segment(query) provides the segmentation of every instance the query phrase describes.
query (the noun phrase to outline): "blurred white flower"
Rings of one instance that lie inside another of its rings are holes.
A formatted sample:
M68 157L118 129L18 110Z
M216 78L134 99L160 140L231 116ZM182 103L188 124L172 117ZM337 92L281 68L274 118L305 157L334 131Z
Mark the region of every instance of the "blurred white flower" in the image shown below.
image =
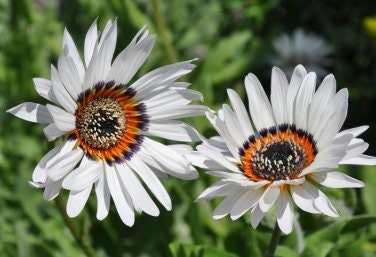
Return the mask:
M313 34L309 34L298 28L291 36L284 34L276 38L272 43L276 53L276 55L271 58L270 61L273 66L277 66L284 70L287 76L290 77L294 69L298 64L302 64L307 70L315 72L319 78L321 78L328 73L327 68L331 65L332 61L330 57L334 50L324 39L319 36Z

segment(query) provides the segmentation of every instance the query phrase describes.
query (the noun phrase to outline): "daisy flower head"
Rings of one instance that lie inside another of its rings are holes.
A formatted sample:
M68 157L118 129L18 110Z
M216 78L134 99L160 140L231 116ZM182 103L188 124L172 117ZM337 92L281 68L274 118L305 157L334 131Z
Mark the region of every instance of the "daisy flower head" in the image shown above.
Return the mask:
M34 78L35 90L43 97L52 103L44 105L30 102L21 104L8 110L11 114L28 121L45 124L43 131L50 142L64 135L64 142L51 150L40 161L33 172L31 184L36 187L44 188L44 199L50 200L56 197L62 188L69 190L69 196L67 204L67 214L71 217L77 216L83 208L94 185L97 201L97 217L100 221L108 215L111 197L123 222L131 227L134 222L135 212L158 216L159 210L144 185L167 210L171 210L171 199L159 179L170 175L183 179L196 179L197 172L182 154L181 149L186 151L186 147L168 146L154 140L150 136L185 142L197 141L201 137L192 127L177 119L188 117L203 115L207 109L200 105L188 105L195 100L202 101L202 95L195 91L188 89L189 84L184 82L175 82L178 78L190 72L194 67L191 61L176 63L156 69L130 83L135 74L148 57L155 43L156 36L150 34L146 27L142 28L126 48L112 61L117 37L117 21L108 21L100 36L96 21L91 26L86 35L84 45L84 56L82 60L74 42L68 31L64 30L62 52L58 60L57 68L51 65L51 80L40 78Z
M362 182L336 170L340 164L369 165L376 165L376 158L362 154L369 145L357 137L368 128L364 126L340 131L346 117L348 104L348 89L342 89L336 92L336 83L333 75L328 75L316 90L316 73L308 73L301 64L295 68L290 83L281 69L274 67L272 71L270 102L256 76L250 73L244 80L249 103L249 115L239 96L232 89L227 90L231 106L225 104L217 115L207 111L207 117L220 135L205 141L197 147L198 152L188 155L194 165L207 169L209 174L218 177L219 181L209 187L199 196L197 200L210 200L217 197L225 197L214 211L212 216L217 219L230 215L231 219L236 220L251 209L251 225L256 228L264 216L275 206L278 226L286 235L292 231L294 213L293 202L302 210L316 214L324 214L334 217L339 215L327 197L316 185L321 185L332 188L364 187Z

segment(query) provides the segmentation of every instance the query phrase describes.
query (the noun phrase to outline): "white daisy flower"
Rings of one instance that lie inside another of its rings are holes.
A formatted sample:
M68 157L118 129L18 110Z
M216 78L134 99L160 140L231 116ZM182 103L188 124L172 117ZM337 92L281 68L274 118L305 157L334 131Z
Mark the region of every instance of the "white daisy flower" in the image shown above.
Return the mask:
M22 119L47 125L43 130L47 138L51 141L63 135L67 136L64 143L54 148L43 157L33 172L31 185L44 188L44 199L50 200L57 196L62 188L70 190L67 206L67 214L71 217L77 216L83 208L94 185L97 201L97 217L100 221L108 215L111 196L122 221L130 227L134 222L134 210L154 216L159 216L159 210L143 184L147 186L150 191L167 210L171 210L171 199L158 178L170 175L183 179L195 179L198 174L187 159L179 152L179 148L167 146L148 137L155 136L178 141L189 142L199 140L199 134L187 124L176 119L203 115L208 108L200 105L188 105L194 100L202 101L202 95L198 92L187 89L189 83L175 82L178 78L190 72L195 66L189 61L177 63L159 68L148 73L131 84L128 83L148 57L154 45L156 36L150 34L145 27L140 30L129 45L112 62L117 36L117 20L108 22L100 37L95 21L86 34L84 46L84 61L80 56L73 40L67 30L64 31L62 53L58 60L58 67L51 66L51 80L39 78L34 79L35 88L40 95L53 103L45 105L27 102L10 109L8 112Z
M213 217L218 219L229 215L234 221L251 209L251 224L255 228L272 207L276 205L277 222L281 230L286 234L292 231L294 211L293 202L304 211L317 214L321 213L334 217L339 215L325 194L316 187L317 184L333 188L364 187L362 182L336 170L340 164L376 165L376 158L362 154L369 146L357 136L366 130L368 126L363 126L338 132L346 119L348 100L348 90L342 88L337 94L334 75L328 75L316 91L316 73L307 73L303 66L299 65L295 69L289 84L284 73L279 68L273 68L271 86L271 104L257 77L250 73L244 80L249 103L250 118L240 98L233 90L229 89L228 93L232 107L225 104L217 116L212 113L207 113L208 118L220 136L211 138L197 147L198 152L187 155L194 165L207 169L209 174L218 177L219 181L209 187L199 196L197 200L210 200L217 197L226 197L214 210Z
M271 58L271 64L282 68L290 77L296 65L301 64L309 71L317 72L316 73L318 77L323 78L328 73L327 69L332 63L330 56L334 51L334 48L321 37L314 34L308 33L301 29L296 29L292 35L284 34L273 40L272 44L275 51L276 55Z

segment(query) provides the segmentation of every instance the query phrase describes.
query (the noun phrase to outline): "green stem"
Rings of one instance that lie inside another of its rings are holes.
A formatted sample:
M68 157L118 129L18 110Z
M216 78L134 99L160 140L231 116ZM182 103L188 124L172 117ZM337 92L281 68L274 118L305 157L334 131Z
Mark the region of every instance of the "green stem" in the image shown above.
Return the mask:
M96 255L95 251L94 250L91 246L87 236L85 232L86 230L84 229L81 234L80 231L76 224L67 216L65 208L65 204L63 200L60 195L55 198L55 203L65 223L71 232L74 238L83 251L86 255L88 257L95 257Z
M165 24L164 18L161 12L158 2L158 0L151 0L152 8L155 21L158 32L161 38L161 40L164 46L169 63L175 63L177 59L176 54L170 40L169 39L166 32L167 30Z
M268 248L265 253L264 256L265 257L274 257L277 246L278 246L281 235L281 231L279 227L277 222L276 221L272 236L270 240Z

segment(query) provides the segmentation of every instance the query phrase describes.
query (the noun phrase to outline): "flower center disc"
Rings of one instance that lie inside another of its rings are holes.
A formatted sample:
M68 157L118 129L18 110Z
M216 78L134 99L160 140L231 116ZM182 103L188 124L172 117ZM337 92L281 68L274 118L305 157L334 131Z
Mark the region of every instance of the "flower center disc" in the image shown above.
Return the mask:
M77 140L77 144L85 153L89 159L106 161L110 165L114 162L122 162L125 160L130 160L135 153L139 150L144 138L142 133L148 129L149 120L144 103L137 103L135 99L136 90L131 87L126 88L123 84L116 85L114 81L105 82L100 81L91 88L80 94L77 100L78 107L75 114L76 118L76 128L70 135L70 140Z
M301 171L312 163L317 153L314 140L310 134L302 130L296 130L294 126L285 126L277 130L273 128L261 132L261 139L256 139L253 135L243 144L243 148L238 149L241 157L241 163L239 166L246 176L255 181L265 180L272 181L292 179L297 178Z
M100 97L95 99L86 105L81 111L76 123L77 128L81 138L85 143L91 147L99 149L108 149L118 143L122 136L126 127L126 117L119 104L113 99L106 97Z

